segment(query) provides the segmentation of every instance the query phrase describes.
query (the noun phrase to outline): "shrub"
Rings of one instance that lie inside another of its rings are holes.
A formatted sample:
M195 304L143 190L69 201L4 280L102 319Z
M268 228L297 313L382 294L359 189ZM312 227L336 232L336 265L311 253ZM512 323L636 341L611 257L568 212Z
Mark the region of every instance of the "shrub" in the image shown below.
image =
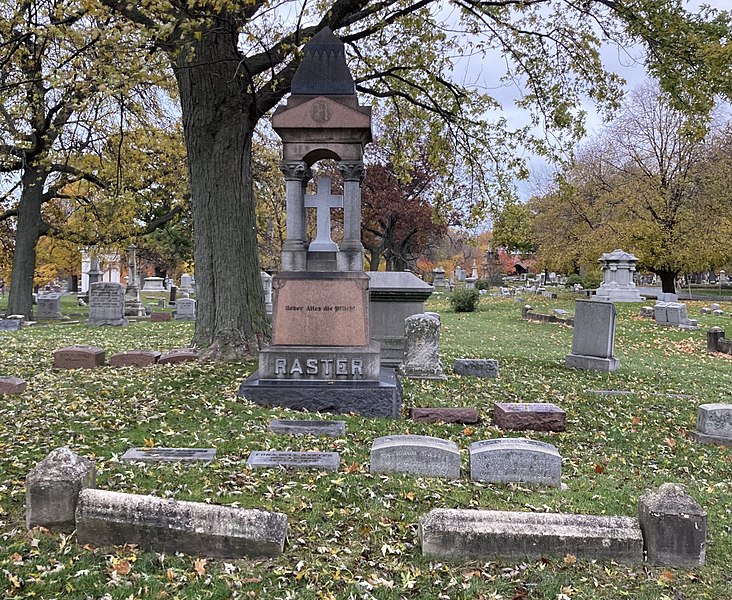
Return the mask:
M580 275L576 274L571 274L567 279L565 286L569 288L572 287L577 284L582 284L584 288L583 278Z
M478 279L475 284L475 289L480 290L489 290L491 287L491 283L489 280L485 279Z
M460 290L452 293L449 299L451 306L455 312L475 312L479 299L479 293L477 289L470 290Z
M594 289L599 287L603 280L602 275L599 271L591 271L584 275L583 281L583 285L585 289Z

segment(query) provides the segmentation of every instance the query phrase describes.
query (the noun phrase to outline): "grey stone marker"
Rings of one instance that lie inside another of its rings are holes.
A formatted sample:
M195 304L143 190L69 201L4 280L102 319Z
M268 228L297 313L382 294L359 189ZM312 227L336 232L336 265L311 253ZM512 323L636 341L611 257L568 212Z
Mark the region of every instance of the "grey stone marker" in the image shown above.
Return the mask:
M639 499L638 516L643 534L646 559L651 565L677 567L695 567L704 565L706 552L707 513L679 484L665 483L657 490L649 490Z
M38 320L49 320L62 319L61 307L60 303L61 299L61 293L46 293L37 297L37 308L38 308L36 316Z
M210 448L130 448L122 455L121 460L126 461L159 462L210 462L214 460L216 455L216 449Z
M342 437L346 435L346 425L345 421L328 420L288 420L274 419L269 424L269 430L275 434L326 436L333 437Z
M280 513L169 499L99 490L85 490L80 494L76 514L77 543L98 546L136 544L144 549L160 552L180 552L217 558L274 557L282 553L287 533L287 516Z
M567 367L585 370L614 371L619 368L620 362L614 355L614 350L616 310L613 304L609 302L586 300L576 300L572 348L572 352L565 357L565 363Z
M727 446L732 446L732 404L719 403L701 404L697 410L697 418L696 431L690 433L691 437L697 442L709 444L717 444Z
M669 303L664 301L657 301L653 308L654 308L654 317L657 324L663 324L668 323L667 308Z
M497 360L493 359L468 359L462 358L456 360L453 367L453 372L458 375L465 376L471 376L487 378L493 378L498 376L499 372L499 364Z
M196 317L196 301L189 298L182 298L177 300L175 318L177 320L191 320L195 321Z
M439 358L440 319L427 314L423 313L407 317L404 322L405 332L405 342L404 361L400 368L400 372L405 376L411 378L443 380L447 379Z
M423 555L443 560L482 560L499 558L520 559L548 556L560 557L571 554L579 558L609 560L629 564L643 563L643 537L637 520L630 517L602 516L548 513L528 513L481 510L435 509L420 518L419 533Z
M707 331L707 352L713 353L719 351L718 342L725 337L725 333L723 329L719 327L713 327Z
M257 468L270 468L285 467L299 469L313 469L325 471L337 471L340 463L340 456L338 452L300 452L278 451L254 451L250 455L247 461L247 465L254 469Z
M469 446L471 478L474 481L482 481L499 483L518 482L560 487L562 460L555 446L543 442L522 438L503 438L474 442Z
M28 530L39 525L51 530L70 532L75 529L75 512L79 494L84 488L94 488L96 471L94 462L77 455L66 446L54 450L35 466L26 479L26 525Z
M0 331L17 331L21 329L23 323L23 319L17 319L5 318L0 320Z
M89 317L87 324L95 326L100 326L107 325L116 326L127 325L128 322L125 316L125 288L122 284L111 282L98 282L90 285L89 294Z
M407 473L431 477L440 477L452 479L458 479L460 475L460 451L457 445L451 441L429 436L413 435L397 435L377 438L373 441L371 450L370 473Z
M566 430L566 412L554 404L550 403L493 403L493 423L501 429L509 430L555 431L560 432Z

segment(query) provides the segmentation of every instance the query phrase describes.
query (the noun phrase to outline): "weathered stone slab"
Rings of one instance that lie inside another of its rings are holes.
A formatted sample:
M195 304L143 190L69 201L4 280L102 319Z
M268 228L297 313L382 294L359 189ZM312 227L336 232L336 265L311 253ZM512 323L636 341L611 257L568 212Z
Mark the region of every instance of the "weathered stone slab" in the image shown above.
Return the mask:
M696 431L690 433L691 438L700 443L724 445L725 446L732 446L732 404L718 403L700 405L697 410L697 420Z
M657 490L649 490L639 499L638 514L641 529L643 533L646 559L651 565L677 567L695 567L704 565L706 552L707 513L679 484L665 483Z
M193 502L178 501L148 496L98 490L85 490L80 494L76 514L77 543L99 546L135 544L144 549L159 552L180 552L217 558L274 557L282 553L287 533L287 518L284 514L253 509L247 509Z
M654 318L655 314L655 311L654 307L650 306L643 306L640 308L639 315L642 317L650 318Z
M499 364L497 360L493 359L457 359L454 364L453 368L453 372L458 375L465 376L470 376L488 378L497 377L499 373Z
M643 563L643 537L637 520L629 517L581 515L550 513L529 513L479 510L435 509L420 518L419 533L423 555L443 560L461 560L516 559L548 557L562 557L570 554L579 558L609 560L629 564Z
M37 312L36 316L38 320L49 320L62 319L61 307L60 303L61 299L61 293L46 293L48 294L39 295L37 299Z
M115 354L110 358L109 365L116 367L124 367L129 366L142 367L155 365L161 356L160 352L148 350L132 350Z
M0 320L0 331L17 331L21 329L23 323L23 319L5 318Z
M90 284L89 290L89 317L87 324L95 326L122 326L128 324L125 314L125 288L122 284L113 282L97 282Z
M26 525L28 529L39 526L56 531L72 532L75 528L75 512L79 494L83 489L95 487L95 463L77 455L68 448L62 447L54 450L35 466L26 479Z
M618 359L614 356L614 348L616 313L615 306L610 302L587 300L576 300L572 352L565 357L565 366L582 370L613 371L618 369L620 364Z
M400 368L400 373L408 378L443 380L447 379L439 357L440 345L440 319L425 313L411 315L404 320L405 339L404 352L404 360Z
M159 462L210 462L214 460L216 455L216 449L210 448L130 448L122 455L121 460L126 461Z
M268 468L285 467L299 469L313 469L327 471L337 471L340 463L340 455L336 452L296 452L274 451L255 451L250 454L246 464L252 468Z
M94 368L105 364L105 350L101 348L90 346L70 346L58 349L53 353L54 359L53 368L65 369Z
M326 420L288 420L274 419L269 424L269 430L275 434L326 436L333 437L342 437L346 435L346 425L345 421Z
M26 382L24 379L15 377L0 377L0 394L18 394L23 392L26 388Z
M189 298L182 298L177 300L176 305L176 309L175 320L190 320L195 321L196 317L196 301Z
M631 395L636 393L630 390L611 390L591 389L587 389L586 392L591 394L602 395Z
M654 306L654 317L656 322L660 324L668 323L667 308L669 303L664 301L658 301Z
M411 435L397 435L377 438L372 442L370 473L392 472L457 479L460 477L460 451L457 445L451 441L429 436Z
M543 442L522 438L504 438L474 442L469 446L470 458L471 479L475 481L483 481L499 483L518 482L560 487L562 459L555 446Z
M158 364L178 364L190 361L197 361L198 359L197 351L192 348L186 348L184 349L173 349L165 352L158 358Z
M477 409L473 408L447 408L425 407L415 407L410 410L411 419L417 422L438 423L438 422L449 423L461 423L470 424L477 423L479 418Z
M153 322L169 322L172 318L171 313L167 312L152 312L150 315L150 320Z
M493 423L501 429L509 430L555 431L560 432L566 430L566 412L554 404L548 403L493 403Z

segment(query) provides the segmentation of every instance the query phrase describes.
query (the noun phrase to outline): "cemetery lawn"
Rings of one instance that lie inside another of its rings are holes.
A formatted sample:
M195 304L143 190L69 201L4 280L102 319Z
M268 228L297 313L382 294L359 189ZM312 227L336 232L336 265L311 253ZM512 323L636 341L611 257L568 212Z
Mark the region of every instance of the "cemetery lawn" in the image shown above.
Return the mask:
M701 330L693 332L663 328L637 315L640 304L620 304L615 350L622 367L612 374L569 370L562 365L571 347L572 329L563 325L520 321L520 301L483 297L476 313L452 313L445 295L429 300L428 309L442 313L442 360L448 372L455 358L497 358L501 365L497 380L450 376L446 382L404 380L404 417L398 420L322 415L347 421L346 438L283 437L267 431L272 418L320 418L282 409L263 408L236 397L237 388L256 363L218 365L192 363L135 369L53 370L52 351L72 343L105 347L107 358L122 350L187 347L194 324L140 322L119 328L64 324L41 325L0 334L1 375L26 378L29 386L20 396L3 396L0 407L0 590L7 598L150 599L431 599L730 599L732 593L732 454L727 448L698 445L689 439L699 403L730 402L732 357L706 354L706 330L715 324L724 327L730 317L698 316L701 303L688 302L690 316L699 319ZM476 508L634 516L643 491L666 482L680 482L708 512L707 565L693 570L630 566L565 557L534 561L479 561L454 565L422 558L417 537L418 518L433 508ZM74 536L24 529L24 479L36 462L61 445L97 462L97 488L277 511L289 516L289 538L281 558L262 560L209 560L141 551L135 547L98 548L76 545ZM503 436L527 437L555 444L563 458L564 490L472 483L466 451L471 442ZM442 437L456 442L463 451L463 478L454 482L403 475L369 475L369 450L374 437L406 433ZM504 433L491 425L492 402L553 402L567 411L566 433ZM252 450L338 451L342 464L338 472L248 470L245 460ZM210 465L129 463L118 459L131 446L217 448L217 460ZM478 407L482 422L471 426L415 423L405 417L412 406ZM535 311L548 313L555 307L573 311L573 298L562 295L559 300L531 299ZM628 391L624 394L592 394L589 390Z

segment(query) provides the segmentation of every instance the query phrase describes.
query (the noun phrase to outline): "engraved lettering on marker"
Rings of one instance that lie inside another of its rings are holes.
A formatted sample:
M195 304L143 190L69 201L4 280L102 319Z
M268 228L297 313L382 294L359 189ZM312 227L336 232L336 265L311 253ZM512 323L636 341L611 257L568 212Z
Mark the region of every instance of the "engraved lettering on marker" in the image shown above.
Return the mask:
M347 359L337 359L336 362L336 375L347 375Z
M299 359L294 359L293 362L292 366L290 370L290 374L302 374L303 372Z
M282 358L278 358L275 362L275 374L283 374L283 375L287 374L286 368L287 364L286 359Z
M324 359L320 361L324 366L324 375L328 377L331 373L331 366L334 361L331 359Z
M317 375L318 371L318 363L317 359L311 358L306 359L306 369L307 367L306 373L309 375Z
M356 359L352 360L352 365L351 374L354 375L358 374L359 375L363 375L363 374L362 370L363 366L362 360L361 360Z

